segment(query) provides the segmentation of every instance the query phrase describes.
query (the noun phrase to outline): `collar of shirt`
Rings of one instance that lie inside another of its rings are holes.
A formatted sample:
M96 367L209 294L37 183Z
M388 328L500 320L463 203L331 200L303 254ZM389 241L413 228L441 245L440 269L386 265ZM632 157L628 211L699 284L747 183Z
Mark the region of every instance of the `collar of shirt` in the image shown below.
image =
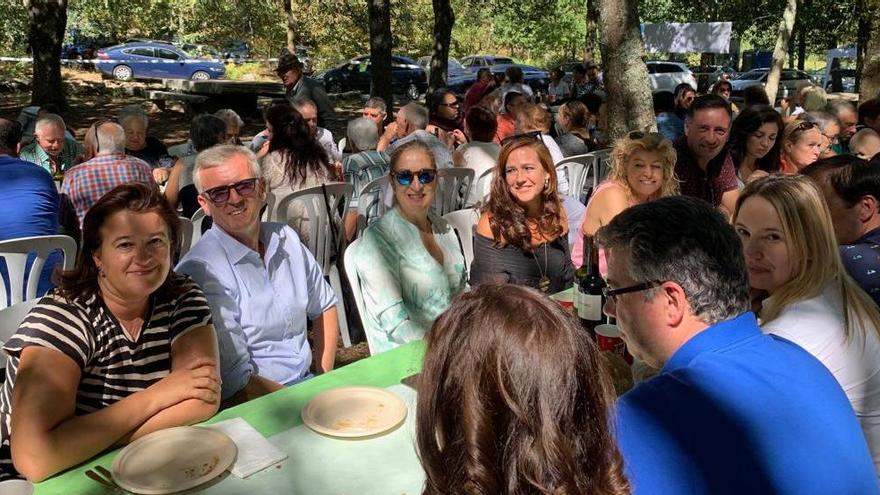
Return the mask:
M689 366L691 362L702 354L722 349L747 338L762 335L761 331L757 324L757 320L752 312L746 312L738 316L712 325L692 337L679 348L670 358L664 366L661 372L665 373Z
M233 264L237 264L250 255L255 256L259 260L261 255L243 244L225 231L215 222L211 228L217 234L220 245L226 253L227 257ZM273 229L267 229L261 222L260 235L260 241L264 246L264 254L261 262L267 265L269 261L281 247L284 239L284 228L277 231Z
M687 167L691 168L695 171L699 171L709 179L717 177L720 173L724 166L726 161L732 161L727 143L716 156L709 160L705 171L699 166L694 158L688 145L686 136L682 136L675 141L674 145L679 161L684 163Z
M880 228L876 228L869 231L864 234L855 241L849 245L864 244L880 244Z

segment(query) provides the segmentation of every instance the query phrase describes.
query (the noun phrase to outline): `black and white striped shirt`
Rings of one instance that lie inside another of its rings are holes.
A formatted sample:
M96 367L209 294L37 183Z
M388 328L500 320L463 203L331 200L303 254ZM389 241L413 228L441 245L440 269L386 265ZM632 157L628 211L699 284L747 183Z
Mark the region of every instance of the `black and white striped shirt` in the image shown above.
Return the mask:
M20 356L25 347L38 346L58 351L71 358L80 367L81 375L76 396L76 415L84 415L108 406L134 393L145 389L169 374L171 369L171 347L176 339L194 329L211 324L211 315L207 300L202 291L193 281L172 275L180 289L177 295L166 294L162 289L151 296L151 307L140 334L134 342L125 334L117 319L108 309L100 297L69 301L54 291L42 298L22 322L16 334L9 339L3 349L8 355L5 381L0 392L0 433L3 437L0 452L0 473L14 476L8 449L11 432L11 403Z

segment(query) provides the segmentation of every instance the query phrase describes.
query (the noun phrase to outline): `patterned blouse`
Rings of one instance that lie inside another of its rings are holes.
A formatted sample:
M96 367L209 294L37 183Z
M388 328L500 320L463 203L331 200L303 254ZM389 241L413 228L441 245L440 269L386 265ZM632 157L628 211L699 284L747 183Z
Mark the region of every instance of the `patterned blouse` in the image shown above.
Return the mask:
M429 213L435 241L443 253L443 264L439 263L424 247L417 227L402 217L396 207L391 209L379 220L364 231L358 252L357 272L360 280L366 314L362 316L374 353L383 352L404 343L423 338L437 316L444 311L454 297L466 288L466 274L464 260L456 232L441 218Z

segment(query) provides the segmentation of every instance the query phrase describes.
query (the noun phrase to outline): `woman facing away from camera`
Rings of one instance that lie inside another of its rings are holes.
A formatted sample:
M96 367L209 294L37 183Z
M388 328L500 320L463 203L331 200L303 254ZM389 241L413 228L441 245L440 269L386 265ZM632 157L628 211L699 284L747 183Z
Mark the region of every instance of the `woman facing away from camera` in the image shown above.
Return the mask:
M427 348L418 385L416 436L419 455L427 478L423 494L494 494L623 495L631 492L623 473L623 463L611 431L610 409L614 394L597 349L588 336L559 305L531 288L507 285L484 285L458 297L436 321L427 337Z

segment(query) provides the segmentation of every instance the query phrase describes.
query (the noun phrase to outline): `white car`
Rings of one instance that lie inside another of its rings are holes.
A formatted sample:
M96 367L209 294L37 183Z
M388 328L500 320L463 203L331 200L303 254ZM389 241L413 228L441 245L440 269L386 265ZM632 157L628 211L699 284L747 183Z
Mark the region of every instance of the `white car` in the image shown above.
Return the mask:
M686 83L696 90L697 86L697 80L686 64L677 62L655 61L647 61L647 65L652 93L655 93L663 91L674 92L676 86L682 83Z

